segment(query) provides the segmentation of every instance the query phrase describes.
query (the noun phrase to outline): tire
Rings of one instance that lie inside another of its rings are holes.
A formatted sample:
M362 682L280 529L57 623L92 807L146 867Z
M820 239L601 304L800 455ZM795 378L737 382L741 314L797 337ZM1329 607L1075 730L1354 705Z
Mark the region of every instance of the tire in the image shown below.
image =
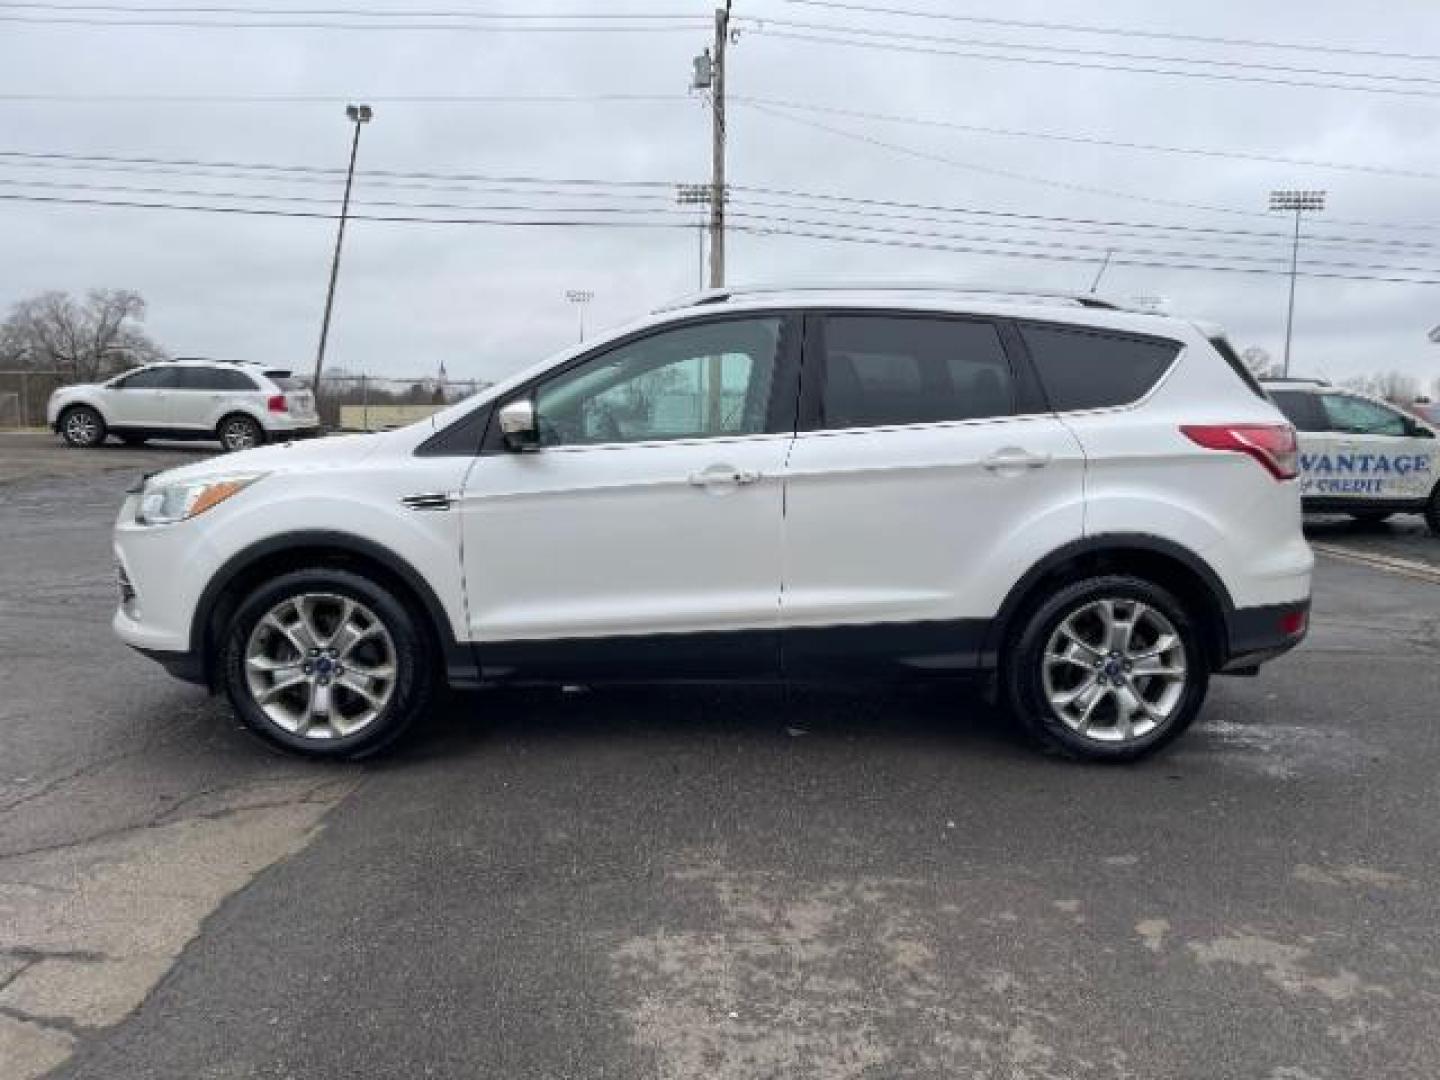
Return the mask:
M1166 590L1142 578L1109 574L1069 584L1029 609L1002 658L1001 685L1005 702L1023 729L1043 746L1080 759L1109 762L1138 760L1166 745L1190 726L1204 703L1211 669L1200 630L1191 614ZM1129 652L1095 648L1104 643L1106 601L1122 623L1132 622ZM1137 679L1132 668L1144 663L1157 668L1156 675ZM1150 651L1172 633L1175 645L1156 655ZM1066 637L1064 626L1079 636Z
M1437 484L1430 496L1424 514L1425 520L1429 529L1433 535L1440 537L1440 484Z
M99 412L90 406L78 405L66 409L59 418L59 426L62 437L69 446L88 449L102 446L107 436L107 427Z
M1357 522L1368 524L1377 524L1385 522L1393 516L1393 511L1379 511L1357 510L1348 512L1349 516Z
M422 617L391 591L362 575L344 570L318 568L290 572L263 584L239 605L226 633L222 659L222 682L240 720L260 737L291 752L315 759L354 759L373 755L392 745L428 712L439 679L437 654Z
M225 452L236 452L261 446L265 441L265 432L258 422L248 415L237 413L224 417L217 426L216 434Z

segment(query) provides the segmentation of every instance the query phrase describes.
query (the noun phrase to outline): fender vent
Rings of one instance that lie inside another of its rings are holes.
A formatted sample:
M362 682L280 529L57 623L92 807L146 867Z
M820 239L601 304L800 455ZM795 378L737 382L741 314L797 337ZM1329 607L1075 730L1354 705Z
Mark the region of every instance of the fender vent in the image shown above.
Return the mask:
M445 511L451 509L452 499L448 493L438 492L402 496L401 503L410 509L418 511Z

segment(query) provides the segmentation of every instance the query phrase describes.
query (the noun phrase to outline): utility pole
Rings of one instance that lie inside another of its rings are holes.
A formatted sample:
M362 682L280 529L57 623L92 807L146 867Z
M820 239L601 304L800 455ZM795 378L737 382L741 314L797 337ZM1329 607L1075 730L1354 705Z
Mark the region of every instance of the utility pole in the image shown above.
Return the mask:
M1327 192L1323 190L1272 190L1270 194L1270 211L1294 211L1294 226L1284 351L1282 365L1282 376L1289 376L1295 296L1298 271L1298 253L1302 214L1306 211L1324 211Z
M320 397L320 380L328 338L344 235L353 183L361 126L372 119L373 111L369 105L352 105L346 106L346 115L354 127L350 157L328 287L314 371L313 392L318 413Z
M715 34L713 46L712 115L712 175L710 197L710 287L715 288L723 287L725 280L725 147L726 139L725 116L725 63L729 32L731 0L725 0L724 6L715 10Z
M591 290L570 289L566 291L565 296L567 301L575 305L578 313L578 323L579 341L584 342L584 307L593 300L595 293Z

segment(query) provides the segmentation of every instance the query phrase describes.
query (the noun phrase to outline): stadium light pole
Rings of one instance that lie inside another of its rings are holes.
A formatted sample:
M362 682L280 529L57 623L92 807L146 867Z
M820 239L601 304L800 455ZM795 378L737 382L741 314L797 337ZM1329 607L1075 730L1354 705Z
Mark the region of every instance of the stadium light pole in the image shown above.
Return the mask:
M593 300L595 293L591 290L573 290L566 290L565 296L568 301L575 305L578 313L579 335L579 341L584 342L584 310L586 305Z
M354 129L345 186L325 304L320 337L316 357L312 389L318 411L320 396L320 380L328 338L344 235L353 183L361 127L372 120L373 110L368 104L352 105L346 106L346 114Z
M1294 226L1285 340L1282 368L1282 375L1289 376L1296 283L1298 272L1298 252L1302 214L1307 211L1324 211L1327 192L1323 190L1304 190L1285 189L1270 191L1270 210L1294 213Z

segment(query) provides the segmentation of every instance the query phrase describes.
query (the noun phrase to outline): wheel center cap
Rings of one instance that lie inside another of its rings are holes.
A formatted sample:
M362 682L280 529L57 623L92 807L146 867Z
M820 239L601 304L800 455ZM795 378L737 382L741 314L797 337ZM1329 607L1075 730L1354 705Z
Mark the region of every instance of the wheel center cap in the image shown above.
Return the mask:
M1108 678L1117 679L1123 675L1124 669L1123 662L1117 658L1110 658L1105 664L1104 671Z
M320 657L315 660L314 664L314 668L317 674L326 675L330 674L334 665L330 657Z

